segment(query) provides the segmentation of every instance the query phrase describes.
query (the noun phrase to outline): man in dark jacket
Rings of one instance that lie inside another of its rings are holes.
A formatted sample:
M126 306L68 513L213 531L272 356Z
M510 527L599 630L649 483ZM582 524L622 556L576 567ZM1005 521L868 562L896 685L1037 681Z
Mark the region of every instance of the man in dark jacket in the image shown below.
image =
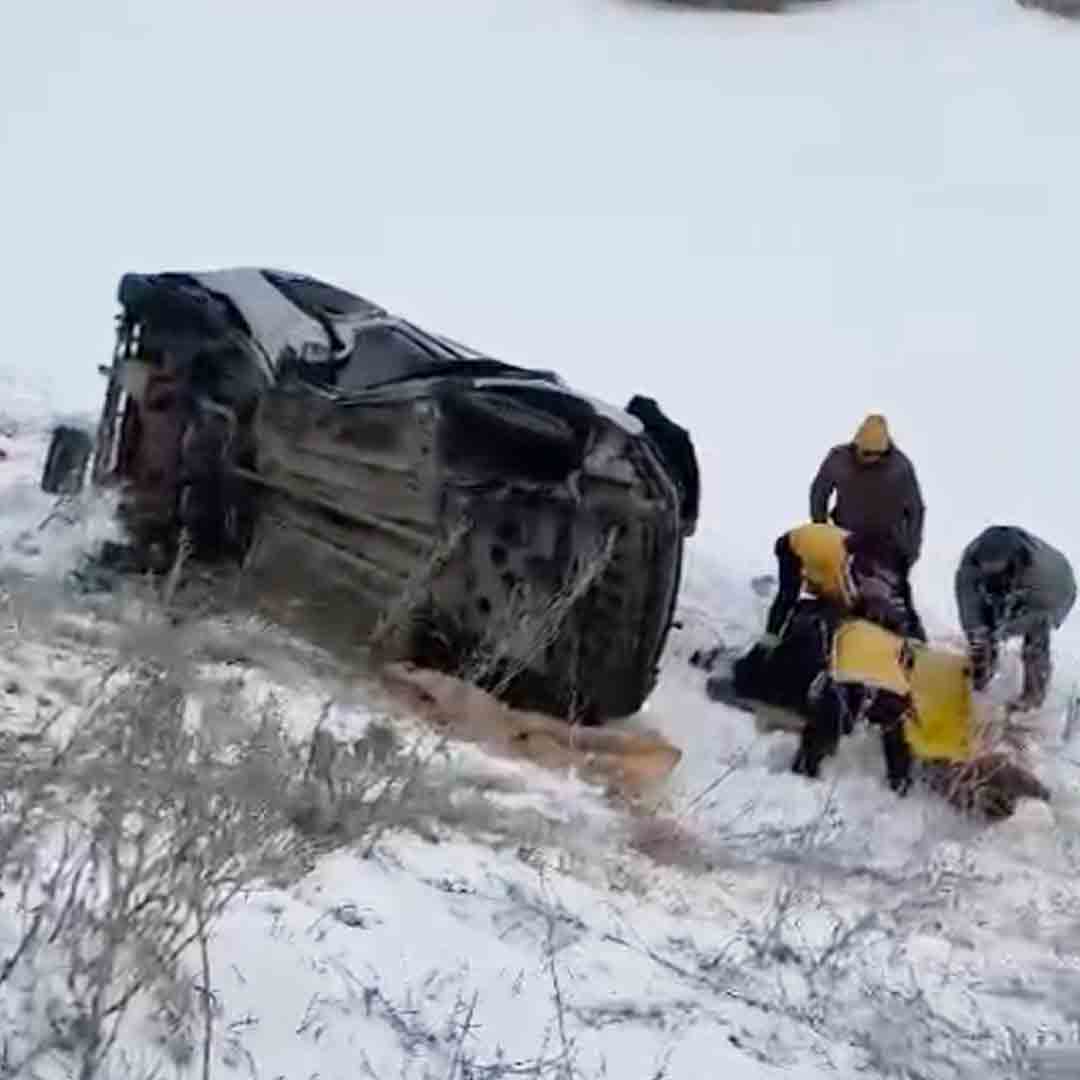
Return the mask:
M1062 625L1075 603L1077 589L1073 571L1065 554L1019 527L994 525L983 531L964 550L954 580L961 625L968 640L975 689L984 690L996 670L1001 640L1011 637L1022 637L1023 688L1020 697L1011 703L1015 709L1037 708L1044 704L1052 671L1050 643L1052 631Z
M688 431L672 421L663 413L654 398L636 395L629 401L625 411L634 416L644 425L646 435L653 443L672 474L680 493L681 501L681 516L684 534L689 537L695 532L699 512L700 482L697 457Z
M858 532L890 533L910 568L917 561L922 547L925 508L913 463L891 440L886 419L873 413L863 421L852 442L834 447L825 457L810 487L810 516L812 521L822 523L830 519L829 500L835 491L836 501L831 510L831 520L840 527Z

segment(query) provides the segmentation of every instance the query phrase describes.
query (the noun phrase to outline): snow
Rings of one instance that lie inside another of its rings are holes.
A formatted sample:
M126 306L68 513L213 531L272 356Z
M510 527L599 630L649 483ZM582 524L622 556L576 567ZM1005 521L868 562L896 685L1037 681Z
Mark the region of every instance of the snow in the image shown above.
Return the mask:
M335 281L423 324L512 362L559 370L571 386L615 404L647 392L693 433L703 468L702 528L688 546L686 587L659 688L642 716L685 750L660 809L684 831L655 835L582 783L457 747L441 765L439 798L456 787L493 805L503 833L468 815L427 839L409 830L386 833L369 860L339 850L293 886L249 895L214 936L215 1070L282 1076L467 1076L461 1057L492 1065L499 1055L549 1062L547 1074L638 1078L755 1077L1035 1075L1029 1043L1078 1040L1078 746L1063 739L1065 706L1080 675L1080 615L1054 637L1057 672L1032 763L1054 798L992 828L974 828L926 795L898 801L880 783L880 753L870 737L848 739L820 785L788 775L792 736L758 734L744 715L707 703L688 657L696 646L747 641L762 623L750 576L771 571L772 539L803 516L812 470L868 411L883 411L918 468L928 506L926 549L915 575L916 598L935 638L956 635L951 575L964 544L989 522L1022 523L1080 561L1080 516L1067 492L1075 397L1072 248L1080 235L1075 119L1077 26L1005 0L832 0L769 17L649 0L399 0L395 5L192 0L180 6L50 2L22 6L0 31L0 229L8 255L0 272L9 318L0 396L0 549L5 599L0 711L4 728L23 730L55 706L70 720L91 700L102 671L126 651L191 650L193 709L210 708L223 682L239 678L248 701L280 700L294 734L310 733L328 696L336 733L362 734L377 713L365 687L313 649L254 622L170 630L148 609L73 608L61 578L82 548L109 533L107 507L95 507L72 529L41 525L54 506L36 487L49 425L66 414L93 419L101 388L94 367L109 358L115 286L122 271L282 264ZM121 1049L139 1076L162 1055L154 1031L133 1026ZM0 929L9 941L19 915L5 897ZM828 952L833 928L856 928L849 944ZM994 693L1004 699L1016 677L1015 654ZM334 916L354 904L360 926ZM560 935L551 972L548 933Z
M742 580L699 556L692 564L658 690L638 721L661 729L685 751L651 818L628 813L576 778L490 758L474 746L454 745L431 769L429 798L442 801L423 828L389 828L366 857L358 846L333 849L292 883L246 890L215 927L209 948L216 1019L210 1057L215 1070L255 1076L574 1076L796 1078L815 1080L834 1075L1014 1076L1034 1066L1039 1043L1072 1045L1080 978L1076 766L1077 746L1062 746L1062 678L1042 722L1036 763L1054 798L992 828L967 822L927 794L897 800L882 783L880 751L868 733L850 737L820 784L789 774L792 735L758 735L745 715L707 702L689 652L720 639L739 645L760 630L763 600ZM183 654L190 660L189 711L229 737L221 692L239 689L239 717L256 715L272 696L294 736L309 738L329 700L325 725L342 740L360 737L387 707L377 690L312 647L241 613L170 627L143 601L83 604L64 587L64 573L97 534L78 527L38 529L36 548L12 542L47 516L53 501L35 489L46 441L40 406L13 420L0 473L0 571L20 632L6 637L0 661L3 727L28 732L55 708L54 730L68 730L119 657ZM194 1075L199 1055L146 1010L131 1013L114 1059L115 1075L140 1075L170 1059L182 1075ZM42 960L33 979L0 986L0 1015L30 1034L47 1023L59 975ZM10 956L26 916L10 899L0 903L0 935ZM408 738L438 740L406 715L394 721ZM19 992L36 1005L15 1021Z

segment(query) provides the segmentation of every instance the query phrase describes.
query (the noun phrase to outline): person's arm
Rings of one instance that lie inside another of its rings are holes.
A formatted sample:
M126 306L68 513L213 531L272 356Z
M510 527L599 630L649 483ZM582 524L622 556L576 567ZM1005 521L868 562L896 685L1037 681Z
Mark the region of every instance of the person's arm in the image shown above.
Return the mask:
M971 662L974 688L979 691L984 690L997 668L998 650L994 612L983 596L979 586L979 574L967 558L962 557L955 579L955 589L960 623L968 643L968 655Z
M988 610L979 587L979 573L968 559L962 558L955 577L955 591L959 620L965 636L970 641L982 634L988 634L992 628L987 619Z
M766 625L766 635L775 642L797 602L802 588L802 562L791 547L788 535L784 534L775 542L774 551L778 566L778 590L769 609Z
M836 487L835 462L835 450L828 453L822 462L811 484L809 495L809 509L811 521L818 523L826 523L828 519L828 509L829 499Z
M1051 643L1051 620L1048 615L1039 619L1030 627L1023 640L1022 651L1023 682L1021 696L1009 704L1018 709L1040 708L1045 702L1052 672Z
M926 644L928 640L926 632L921 619L915 606L909 577L905 574L902 579L901 587L903 599L908 615L908 621L907 636Z
M906 466L907 478L907 492L904 511L907 525L908 551L911 565L918 560L922 548L925 517L925 504L914 467L909 461Z

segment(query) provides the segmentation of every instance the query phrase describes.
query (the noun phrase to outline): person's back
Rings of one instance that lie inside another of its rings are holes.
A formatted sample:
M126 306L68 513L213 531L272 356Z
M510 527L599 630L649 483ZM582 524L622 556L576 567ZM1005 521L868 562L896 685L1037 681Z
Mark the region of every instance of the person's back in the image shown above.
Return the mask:
M1067 557L1059 550L1040 538L1027 534L1029 543L1033 546L1033 556L1028 574L1021 577L1020 586L1027 591L1033 605L1041 606L1049 612L1054 629L1060 628L1074 605L1077 594L1077 586L1073 569Z
M839 527L858 532L888 532L894 539L910 565L917 561L922 547L925 508L913 463L892 440L884 417L874 414L865 419L851 442L834 446L825 457L810 487L810 518L817 523L832 520ZM830 498L835 494L836 504L830 509Z
M1023 632L1024 625L1034 617L1048 617L1055 628L1059 628L1075 602L1077 587L1072 567L1064 554L1044 540L1017 526L994 525L987 528L968 544L963 553L956 573L955 586L961 623L966 632L986 627L993 623L999 633L1012 634Z
M774 548L778 571L778 588L769 610L766 622L766 638L773 641L779 636L793 611L804 588L811 594L841 608L848 608L854 602L854 592L848 572L847 532L832 524L808 523L789 530L777 538Z
M845 529L829 524L810 523L791 529L787 536L791 549L799 559L807 587L814 594L835 602L847 604L851 602L852 591L847 572L848 554L846 544L849 533Z

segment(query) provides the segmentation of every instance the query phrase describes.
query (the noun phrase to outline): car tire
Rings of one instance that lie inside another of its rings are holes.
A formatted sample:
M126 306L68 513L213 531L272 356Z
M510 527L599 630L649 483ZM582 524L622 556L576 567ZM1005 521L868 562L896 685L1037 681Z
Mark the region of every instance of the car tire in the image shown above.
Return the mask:
M77 494L83 490L86 469L94 449L91 435L83 429L62 425L54 429L42 473L41 488L44 492L54 495L66 495Z

